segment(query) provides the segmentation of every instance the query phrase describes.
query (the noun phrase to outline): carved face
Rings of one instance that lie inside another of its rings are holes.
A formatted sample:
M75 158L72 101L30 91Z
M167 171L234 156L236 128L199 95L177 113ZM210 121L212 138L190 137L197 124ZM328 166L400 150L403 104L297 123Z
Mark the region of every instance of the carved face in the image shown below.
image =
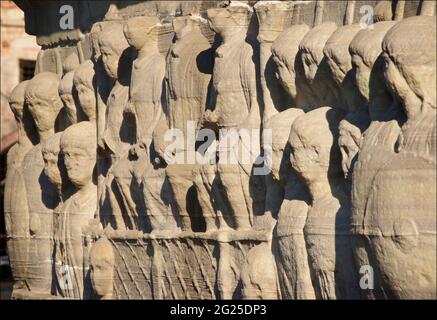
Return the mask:
M113 289L113 264L107 259L95 259L92 264L90 269L91 271L91 277L92 285L95 291L98 296L111 296Z
M405 77L400 71L397 66L387 53L383 53L382 57L384 60L384 76L389 87L400 99L408 118L412 118L421 110L422 102L413 91L410 87ZM415 70L407 70L413 74ZM405 70L409 67L404 66Z
M212 9L208 9L207 13L209 25L211 29L215 32L219 34L236 26L234 19L232 19L232 14L225 8L210 8Z
M59 150L55 151L53 150L49 150L51 151L46 151L42 153L44 161L44 172L47 177L48 177L49 181L59 189L61 188L62 182L61 173L58 165L59 157Z
M57 106L53 103L42 99L34 98L28 101L28 107L31 114L35 122L36 126L39 131L44 131L52 129L54 125L57 116L62 105Z
M124 26L123 31L126 39L129 45L133 47L137 50L139 50L145 46L146 40L147 35L150 31L151 28L146 29L142 29L135 25L135 24L128 20L126 24Z
M345 121L341 121L339 128L339 138L338 142L342 157L342 170L346 178L348 177L351 171L354 161L359 150L359 142L361 138L361 133L359 129L349 124Z
M90 257L90 276L93 288L98 296L102 297L111 298L113 291L114 265L114 256L110 242L105 238L100 238L94 245L91 250Z
M334 80L339 86L344 80L345 76L347 73L351 68L351 67L350 63L346 62L351 58L348 56L341 57L334 53L331 57L327 57L327 62L331 71Z
M319 64L313 57L311 53L306 52L302 52L301 57L303 65L305 77L310 84L312 83L316 75L318 68Z
M274 179L278 181L285 177L287 170L288 165L287 161L283 161L284 155L284 149L285 149L284 145L281 145L273 143L272 146L271 173Z
M76 187L81 188L85 186L92 180L93 172L95 166L96 160L96 156L91 154L85 150L74 146L67 146L63 148L64 161L67 171L68 177L71 181Z
M23 118L23 109L24 101L19 101L21 102L16 101L11 102L13 101L9 102L9 104L10 107L15 116L16 120L19 122L21 122Z
M289 140L291 148L290 151L290 161L293 168L306 183L314 180L318 176L326 172L329 165L330 153L331 146L327 143L322 143L317 137L306 137L305 141L302 140L297 130L292 128Z
M74 122L75 124L77 115L76 112L76 107L73 95L70 93L61 93L60 96L65 108L67 115L70 120L73 120L73 124Z
M277 77L286 92L294 99L295 99L297 94L296 89L295 83L296 79L295 73L290 71L290 70L285 64L282 60L275 56L273 56L273 59L277 67Z
M181 34L183 30L188 24L188 20L189 20L187 16L183 16L181 17L176 17L173 21L173 28L176 36L179 40L181 38Z
M352 65L354 69L355 73L355 77L356 83L358 90L363 97L368 101L369 101L369 88L371 72L372 70L364 63L362 58L359 55L355 54L353 55L352 56Z
M118 68L120 56L117 52L108 47L101 47L101 51L102 59L106 73L113 79L117 79L118 77Z
M89 120L91 120L95 119L96 115L96 98L94 90L83 84L78 83L77 85L76 83L76 88L80 105L82 109L87 116Z

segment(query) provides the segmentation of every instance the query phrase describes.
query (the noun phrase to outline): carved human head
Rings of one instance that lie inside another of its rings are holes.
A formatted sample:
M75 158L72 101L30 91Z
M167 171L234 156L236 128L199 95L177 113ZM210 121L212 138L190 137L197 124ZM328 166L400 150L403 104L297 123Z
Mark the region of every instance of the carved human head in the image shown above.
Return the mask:
M342 84L348 72L352 69L352 65L351 58L349 51L349 46L352 40L355 36L361 29L360 25L356 24L352 25L348 25L339 27L328 39L323 50L323 52L326 58L334 79L338 85Z
M208 22L199 15L188 15L186 16L179 16L174 19L173 19L172 23L175 34L176 39L180 39L186 34L191 31L195 28L199 29L201 24L205 24Z
M29 82L25 91L25 99L38 131L46 131L54 129L56 119L63 105L63 104L59 96L58 89L60 80L57 74L49 72L41 72L34 76Z
M175 33L175 37L178 39L180 39L182 34L182 32L187 25L188 24L189 16L177 16L179 17L175 17L172 22L173 29Z
M360 122L368 124L368 119L358 119L358 121L349 121L349 119L345 119L340 122L339 127L339 138L338 143L341 153L342 159L341 163L344 176L347 179L351 178L351 174L356 157L359 151L359 147L361 142L362 136L364 129L363 127L359 126L359 121L363 120Z
M74 86L76 90L79 103L82 110L89 120L92 121L96 119L96 109L95 74L94 65L91 60L86 60L75 71L73 80Z
M289 154L284 154L288 141L291 126L295 119L304 113L301 109L294 108L290 108L271 117L265 122L263 130L266 133L268 129L271 133L271 147L272 151L270 165L272 175L275 180L280 181L286 178L288 172L289 162L286 156ZM264 141L264 151L269 147L265 145L266 141Z
M153 31L156 31L156 27L160 22L159 18L155 16L139 16L128 19L125 24L123 29L125 37L129 45L133 47L137 50L142 49L146 44L148 39L153 39L157 40L157 38Z
M277 67L278 77L281 84L288 94L295 100L297 95L296 84L296 73L295 69L296 57L299 49L299 45L304 36L310 29L307 25L303 24L299 25L295 25L286 29L277 37L272 46L272 57Z
M394 14L393 9L393 1L388 0L385 0L381 1L377 1L379 2L375 5L373 15L374 13L373 20L374 22L389 21L393 20Z
M63 63L63 74L66 74L70 72L75 70L79 65L80 63L78 55L75 53L70 53L66 58Z
M287 1L258 1L253 7L256 13L257 18L259 23L259 28L258 35L257 39L261 42L266 41L274 41L277 37L281 30L290 22L291 18L291 14L293 10L293 4Z
M231 1L230 3L221 7L217 8L211 8L207 10L207 15L210 26L212 30L219 34L226 32L232 32L237 27L248 27L253 11L251 7L247 4L243 2L237 1Z
M120 23L114 23L106 25L99 34L99 39L98 39L100 51L105 70L110 78L114 79L118 79L119 69L119 63L124 51L129 47L129 45L124 35L123 30L123 25Z
M98 297L103 298L111 298L113 293L113 286L114 272L115 258L111 244L106 237L102 237L92 246L90 254L90 275L93 289Z
M241 272L242 294L244 299L278 299L279 291L277 283L277 272L275 260L270 247L267 243L261 243L252 248L248 253L244 264L243 265Z
M22 122L25 102L25 94L26 88L29 82L29 80L21 82L12 90L12 91L9 97L9 105L17 121L18 122Z
M60 151L60 145L61 137L63 133L59 132L50 137L44 141L41 145L41 149L44 161L44 172L50 181L58 190L62 189L63 176L60 172L63 170L61 162L61 157L59 157Z
M370 100L370 87L372 86L374 90L386 90L386 86L382 83L382 69L377 66L374 69L374 65L382 51L381 45L384 37L389 29L395 25L396 21L386 21L375 23L372 28L363 29L357 33L349 45L349 49L352 59L352 65L355 70L356 84L361 95L368 101ZM381 77L374 77L379 71Z
M79 189L93 182L93 175L96 163L96 129L95 124L88 121L83 121L67 128L63 133L61 140L61 151L64 157L64 161L69 180Z
M300 43L299 48L301 51L301 57L303 64L305 76L308 82L311 84L315 78L318 71L320 72L319 67L324 57L323 50L326 43L329 38L334 32L337 28L336 24L332 22L326 22L312 28L305 36Z
M324 175L331 174L337 174L341 173L341 157L337 142L339 134L338 127L340 122L345 114L340 110L327 107L319 107L300 116L293 122L290 133L289 142L291 148L290 153L290 159L292 167L307 185L309 185Z
M384 73L386 81L389 87L399 99L406 113L407 118L411 118L424 111L436 108L436 79L435 75L436 71L436 24L435 17L431 16L413 16L405 19L399 22L388 31L384 39L382 44L384 64Z
M74 71L71 71L64 75L60 82L59 89L58 89L60 97L64 105L65 110L69 120L72 124L77 122L76 96L76 94L73 89L73 83Z

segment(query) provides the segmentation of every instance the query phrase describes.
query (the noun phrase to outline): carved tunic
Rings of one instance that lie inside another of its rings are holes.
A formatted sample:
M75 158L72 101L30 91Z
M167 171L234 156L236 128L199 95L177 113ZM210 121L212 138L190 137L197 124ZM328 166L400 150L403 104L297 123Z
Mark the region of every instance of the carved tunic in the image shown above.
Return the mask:
M238 43L223 44L217 49L214 67L213 85L217 95L215 111L218 117L218 125L224 127L237 126L246 120L252 107L251 102L251 97L256 96L256 74L255 65L253 61L253 50L251 46L241 38Z
M208 92L208 86L211 76L205 69L209 67L212 63L211 55L206 51L210 48L210 44L198 30L190 32L186 35L171 48L168 58L168 74L167 74L169 93L169 112L170 128L177 128L181 130L186 134L187 121L194 121L198 122L204 111Z
M165 73L165 59L160 53L156 53L145 58L135 60L133 63L133 68L129 96L129 100L130 106L133 110L135 112L137 124L137 141L138 141L146 137L148 131L150 136L152 132L157 120L160 116L162 111L162 97L163 81Z
M32 146L29 142L29 145L23 146L19 144L14 145L9 151L7 157L7 168L5 184L4 207L6 232L8 236L8 253L14 278L18 281L27 279L27 264L29 244L29 215L26 191L23 177L22 164L24 158L27 152Z
M103 139L110 150L115 157L119 157L127 147L128 145L132 143L132 138L128 130L123 129L123 113L128 100L129 88L130 87L124 86L117 82L113 88L108 98L106 112L106 122Z
M436 252L435 245L436 223L436 162L435 158L436 142L436 124L435 113L421 115L414 121L404 124L403 131L399 153L393 154L378 171L374 177L366 205L363 224L365 233L369 235L372 252L375 256L382 276L384 288L389 298L400 299L422 298L427 299L435 299L436 267Z
M52 271L52 255L53 245L52 241L53 223L53 210L57 205L59 201L58 194L55 188L50 182L44 172L44 162L40 144L31 149L23 161L23 175L26 189L28 206L30 210L29 216L30 236L31 236L29 249L30 259L28 271L29 275L28 281L31 289L41 293L47 294L51 294L52 279L51 275Z
M313 273L312 276L317 299L358 299L359 295L357 271L355 268L352 246L350 240L350 210L347 204L348 199L344 198L340 200L329 195L318 200L309 210L307 220L305 227L305 235L307 246L309 261Z
M55 232L54 236L55 244L55 267L59 291L63 297L83 299L85 273L88 267L84 265L83 238L83 234L82 229L89 224L89 221L92 220L96 211L97 199L97 187L92 184L76 192L55 210Z
M352 185L352 231L356 234L364 234L368 232L363 229L364 213L368 196L370 191L372 182L375 175L382 166L388 161L395 151L395 145L400 133L400 128L396 120L392 120L387 122L372 121L369 127L364 133L357 161L354 167Z

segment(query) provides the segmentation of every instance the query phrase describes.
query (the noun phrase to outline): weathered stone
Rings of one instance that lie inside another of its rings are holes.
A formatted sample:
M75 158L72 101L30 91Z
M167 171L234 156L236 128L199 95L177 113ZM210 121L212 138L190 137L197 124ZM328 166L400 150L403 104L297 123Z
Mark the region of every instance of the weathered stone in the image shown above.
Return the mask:
M15 298L88 299L326 299L435 298L435 200L436 160L435 5L428 2L383 1L374 7L374 23L363 28L358 4L375 5L375 1L356 2L286 1L155 1L116 3L112 1L84 2L72 6L83 13L72 30L62 32L54 18L64 0L54 3L17 1L26 12L27 29L42 45L34 78L17 86L9 101L19 127L19 142L10 150L5 188L5 214ZM371 288L363 287L362 268L371 268Z

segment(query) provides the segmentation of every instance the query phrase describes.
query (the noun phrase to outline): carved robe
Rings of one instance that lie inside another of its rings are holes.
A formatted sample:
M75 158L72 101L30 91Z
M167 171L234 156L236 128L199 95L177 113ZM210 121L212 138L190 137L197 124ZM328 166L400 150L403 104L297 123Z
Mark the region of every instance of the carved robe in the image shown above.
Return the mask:
M15 281L21 286L22 282L26 282L27 278L27 268L29 251L29 240L30 236L29 227L29 213L25 185L23 175L22 164L26 154L33 147L29 141L23 145L19 143L13 146L9 151L7 157L7 168L4 191L4 208L6 232L8 236L7 244L8 248L8 252L12 273Z
M29 213L29 223L30 237L29 252L28 283L31 291L43 294L52 294L52 266L53 244L53 211L59 202L58 194L55 187L51 184L44 172L44 162L41 150L41 145L39 144L29 151L23 162L23 174L26 190Z
M84 280L89 267L85 264L84 253L83 228L86 227L93 218L96 211L97 201L97 187L92 183L87 186L79 190L69 198L55 210L54 236L55 242L55 268L57 281L57 285L59 292L63 297L83 299L84 293Z

